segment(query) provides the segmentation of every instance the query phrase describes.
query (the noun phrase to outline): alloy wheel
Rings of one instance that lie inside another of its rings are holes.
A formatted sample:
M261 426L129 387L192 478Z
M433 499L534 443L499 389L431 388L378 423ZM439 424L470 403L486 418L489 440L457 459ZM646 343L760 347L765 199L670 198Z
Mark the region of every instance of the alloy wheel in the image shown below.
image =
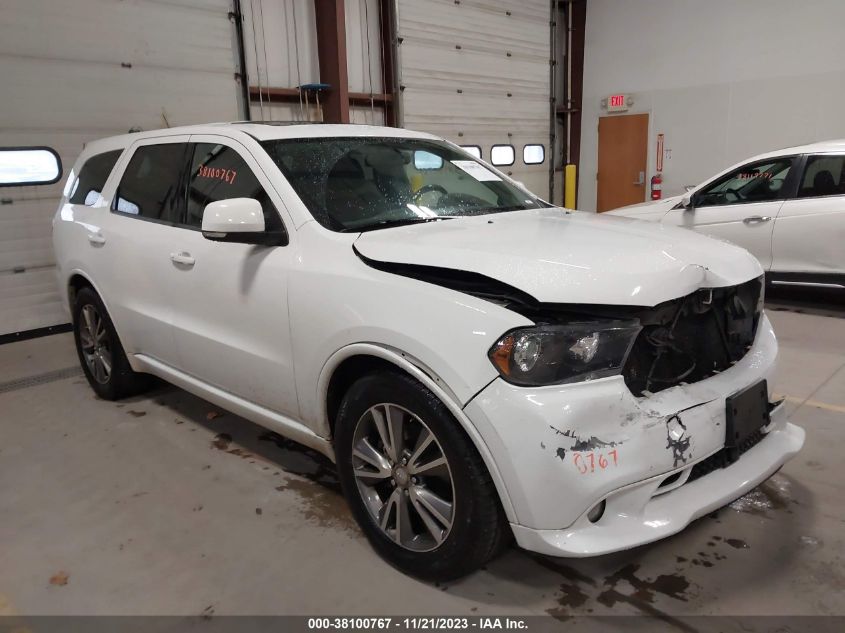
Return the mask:
M81 313L82 318L79 327L80 344L85 362L93 378L100 384L108 383L113 365L110 339L105 322L95 306L91 304L82 306Z
M380 403L369 408L358 421L353 438L352 465L359 493L371 517L385 535L403 548L418 552L430 551L437 548L447 538L452 526L455 509L455 492L448 461L435 435L420 418L404 408L394 404Z

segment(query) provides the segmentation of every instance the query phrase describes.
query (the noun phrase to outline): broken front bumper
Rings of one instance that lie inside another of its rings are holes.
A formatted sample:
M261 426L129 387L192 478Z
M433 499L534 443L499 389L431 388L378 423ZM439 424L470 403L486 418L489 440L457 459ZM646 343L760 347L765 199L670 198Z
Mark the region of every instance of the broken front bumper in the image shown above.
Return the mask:
M649 397L634 398L620 376L577 384L537 388L515 387L498 378L464 408L495 458L513 510L512 525L518 543L527 549L558 556L584 556L606 553L653 541L683 529L690 521L729 502L766 479L803 446L804 431L787 422L783 407L775 408L760 440L731 465L705 474L705 466L723 449L725 440L725 398L771 374L777 354L777 343L767 317L763 316L752 350L740 361L722 373L693 384L674 387ZM602 517L592 523L587 515L603 500L606 504Z

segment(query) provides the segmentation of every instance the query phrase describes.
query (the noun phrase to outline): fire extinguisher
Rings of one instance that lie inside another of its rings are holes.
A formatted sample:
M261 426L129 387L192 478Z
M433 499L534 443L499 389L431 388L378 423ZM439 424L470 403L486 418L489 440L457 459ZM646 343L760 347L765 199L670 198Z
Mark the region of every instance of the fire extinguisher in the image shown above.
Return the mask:
M658 173L652 177L650 182L651 196L651 200L660 200L662 196L662 175Z

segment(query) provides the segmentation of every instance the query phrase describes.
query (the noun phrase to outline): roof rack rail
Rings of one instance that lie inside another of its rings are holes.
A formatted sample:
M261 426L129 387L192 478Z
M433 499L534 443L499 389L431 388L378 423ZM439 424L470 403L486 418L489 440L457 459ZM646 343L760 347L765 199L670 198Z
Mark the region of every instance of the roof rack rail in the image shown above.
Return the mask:
M322 121L298 121L294 120L290 121L274 120L241 120L237 121L231 121L230 124L243 124L266 125L278 126L299 125L309 125L322 124Z

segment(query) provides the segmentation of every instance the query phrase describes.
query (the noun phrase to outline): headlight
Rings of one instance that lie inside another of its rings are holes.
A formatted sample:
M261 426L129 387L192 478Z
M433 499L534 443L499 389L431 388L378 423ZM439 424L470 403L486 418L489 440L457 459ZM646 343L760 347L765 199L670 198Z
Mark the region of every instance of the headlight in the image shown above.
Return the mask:
M638 322L632 321L596 322L572 323L564 325L544 325L528 328L522 328L508 332L491 348L488 354L491 361L505 380L516 385L531 386L558 384L588 380L620 373L630 350L641 328Z

